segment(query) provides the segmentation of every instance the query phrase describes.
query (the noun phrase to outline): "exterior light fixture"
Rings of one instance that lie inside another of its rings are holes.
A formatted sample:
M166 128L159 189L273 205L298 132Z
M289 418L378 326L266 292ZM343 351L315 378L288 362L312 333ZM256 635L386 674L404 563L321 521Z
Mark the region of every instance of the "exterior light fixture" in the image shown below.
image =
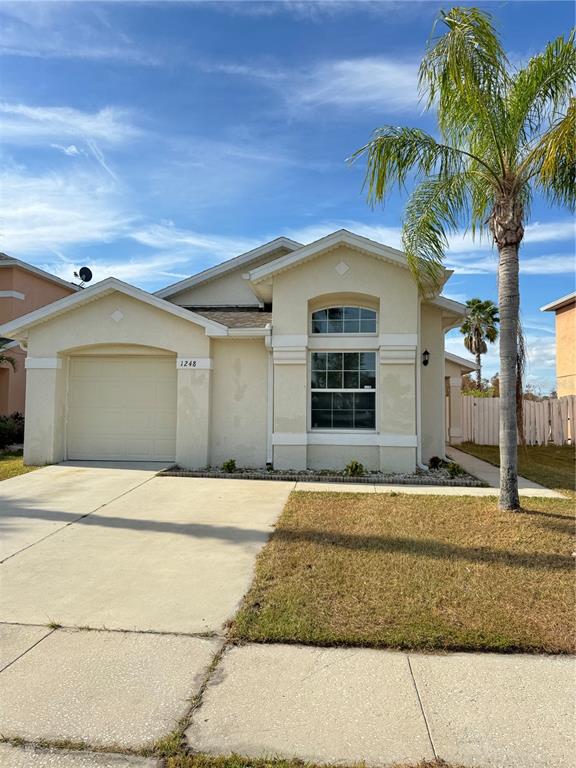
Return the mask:
M426 349L422 354L422 362L423 366L427 366L429 364L430 354Z

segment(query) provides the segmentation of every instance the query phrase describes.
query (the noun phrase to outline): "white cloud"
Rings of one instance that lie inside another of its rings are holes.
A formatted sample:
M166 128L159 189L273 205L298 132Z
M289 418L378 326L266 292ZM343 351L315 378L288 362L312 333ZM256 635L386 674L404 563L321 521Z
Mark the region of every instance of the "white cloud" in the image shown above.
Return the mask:
M174 282L184 278L190 274L187 269L178 270L177 267L182 266L188 261L188 256L184 254L178 255L170 252L129 258L116 262L108 260L83 259L82 264L92 269L93 277L92 285L109 277L114 277L132 284L146 285L153 284L155 288L159 280ZM47 261L36 264L42 268L67 280L73 280L73 274L79 267L78 262L62 256L59 260Z
M417 82L418 78L418 67L416 62L384 57L368 57L364 58L338 60L319 63L308 72L296 76L285 92L289 100L297 106L310 107L332 106L352 109L360 107L375 109L388 113L416 109L418 102Z
M414 60L406 60L384 56L326 60L313 63L304 68L284 69L269 61L256 64L218 62L214 63L205 62L198 65L201 70L210 73L253 78L272 88L287 103L291 110L297 110L331 107L350 109L361 107L392 113L414 110L418 103L417 83L418 79L418 63Z
M50 144L51 147L60 151L66 155L71 157L78 156L83 153L83 152L76 147L76 145L72 144L67 146L63 146L58 144Z
M81 59L89 61L111 61L131 65L156 66L162 62L149 48L142 49L135 45L128 36L110 21L102 8L91 3L77 2L73 3L51 2L38 3L26 2L4 2L1 7L2 27L2 36L0 44L0 53L4 55L41 59Z
M56 107L30 106L23 104L0 102L0 115L2 115L2 138L5 144L13 144L32 143L44 140L57 139L61 141L67 137L96 140L109 144L119 144L140 134L140 130L131 123L129 111L107 106L96 112L87 112L69 107Z
M16 170L11 170L0 174L3 201L0 217L0 241L2 249L12 255L25 256L73 245L109 241L124 235L134 219L126 210L113 185L102 181L101 177L83 173L34 175Z
M236 0L234 1L207 3L211 9L234 15L242 15L260 17L267 17L275 15L290 15L301 21L318 22L325 21L327 17L363 13L374 15L392 14L397 18L399 14L406 15L415 15L419 13L419 8L422 4L415 1L409 2L405 0L262 0L255 2L251 0ZM196 0L196 2L206 5L206 0Z
M170 222L147 226L133 230L130 234L131 238L143 245L154 248L174 251L176 248L179 253L186 252L188 261L196 261L201 257L208 257L213 260L220 261L231 258L256 247L261 244L260 240L237 237L230 237L177 228Z

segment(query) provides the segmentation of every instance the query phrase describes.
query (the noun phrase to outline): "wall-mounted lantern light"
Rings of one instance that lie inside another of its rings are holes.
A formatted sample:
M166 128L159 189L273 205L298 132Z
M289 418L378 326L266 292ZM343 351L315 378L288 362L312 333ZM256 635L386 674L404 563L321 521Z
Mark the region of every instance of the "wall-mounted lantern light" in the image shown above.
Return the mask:
M422 362L423 366L427 366L429 364L430 354L426 349L422 354Z

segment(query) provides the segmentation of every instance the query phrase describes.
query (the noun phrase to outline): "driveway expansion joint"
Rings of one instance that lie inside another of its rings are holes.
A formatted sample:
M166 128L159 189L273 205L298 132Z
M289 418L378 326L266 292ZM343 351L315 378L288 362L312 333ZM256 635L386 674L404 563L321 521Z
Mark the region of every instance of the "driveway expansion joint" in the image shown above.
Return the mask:
M6 664L0 669L0 674L3 672L32 650L34 648L51 635L58 629L56 628L52 628L44 635L30 646L26 648L23 652ZM28 626L26 625L18 625L21 626ZM38 626L37 624L32 626Z

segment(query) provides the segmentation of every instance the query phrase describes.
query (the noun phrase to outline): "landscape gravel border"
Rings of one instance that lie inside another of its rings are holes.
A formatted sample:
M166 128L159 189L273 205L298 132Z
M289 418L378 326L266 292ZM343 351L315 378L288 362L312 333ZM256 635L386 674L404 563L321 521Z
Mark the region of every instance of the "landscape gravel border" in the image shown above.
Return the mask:
M383 475L375 473L359 477L351 477L340 475L329 475L311 472L294 472L260 471L256 470L250 471L239 470L233 473L228 473L217 470L187 470L176 466L160 471L158 477L177 477L245 480L289 481L294 482L322 482L339 484L407 485L420 485L444 487L488 487L487 483L471 476L466 474L457 478L445 478L434 476L435 473L416 475Z

